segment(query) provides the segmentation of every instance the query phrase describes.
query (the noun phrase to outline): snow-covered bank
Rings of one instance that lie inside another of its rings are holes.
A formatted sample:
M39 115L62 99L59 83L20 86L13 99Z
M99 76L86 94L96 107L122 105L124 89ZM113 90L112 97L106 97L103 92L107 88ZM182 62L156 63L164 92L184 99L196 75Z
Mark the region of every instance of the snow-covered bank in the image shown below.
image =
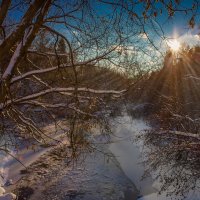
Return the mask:
M159 194L162 183L157 177L158 172L149 173L150 177L140 180L144 174L145 168L142 161L147 160L150 152L150 146L146 143L145 137L140 137L139 141L137 137L142 135L151 128L144 119L137 119L129 117L126 113L122 116L112 120L112 132L111 137L105 137L98 127L94 127L93 133L88 136L95 144L97 150L94 152L81 150L81 154L75 163L71 162L70 149L66 145L56 148L44 153L38 154L28 154L25 158L25 163L29 159L32 161L27 170L22 170L23 178L13 187L9 188L9 191L15 191L26 199L34 200L61 199L67 200L72 198L86 200L100 199L127 200L160 200L181 199L178 195L168 196L166 191ZM197 200L199 196L188 196L186 200ZM153 149L157 145L152 145ZM11 170L15 171L14 166ZM140 193L138 197L138 190ZM15 172L9 174L15 174Z
M0 200L16 200L16 198L17 198L15 194L11 193L6 193L6 192L4 188L0 186Z
M0 161L1 159L0 168L0 185L8 185L13 184L18 181L21 177L21 175L20 171L25 169L25 165L27 167L36 161L44 154L49 151L52 147L50 146L44 148L43 146L39 146L36 148L26 148L28 147L22 144L18 150L16 151L10 151L10 155L6 154L7 153L0 152ZM55 130L55 126L53 125L49 125L43 128L43 129L49 136L53 138L52 142L56 142L54 141L57 140L62 141L63 145L65 143L66 145L67 141L62 139L62 135L65 130L63 127L59 129ZM21 162L22 163L24 164L22 166Z
M140 192L141 196L138 200L166 200L177 199L181 200L184 197L180 194L173 192L179 185L174 185L172 184L164 190L160 191L163 185L162 177L165 176L164 171L168 172L173 169L165 163L160 163L159 168L162 170L155 170L149 171L148 178L142 179L145 171L145 167L142 161L147 161L146 165L149 159L150 153L156 147L152 145L151 147L146 145L145 140L146 137L141 137L147 130L151 130L151 127L142 119L131 118L124 113L124 116L116 118L113 122L113 132L114 134L112 138L113 142L111 143L110 148L111 152L113 153L120 164L122 169L128 178L135 184L137 188ZM187 200L199 200L200 192L196 190L197 191L190 190L184 198ZM200 185L200 181L195 184ZM161 153L160 151L160 156L164 156ZM180 184L184 181L180 180ZM138 136L140 138L138 141ZM176 171L173 172L176 173Z
M27 194L26 190L33 191L31 196L22 196L32 200L63 199L67 200L72 198L86 200L99 200L106 199L121 200L136 200L138 192L136 188L130 180L125 175L116 159L111 154L107 147L99 146L97 151L91 153L87 152L81 154L78 161L68 163L67 154L67 148L57 150L42 156L39 160L30 166L27 173L20 182L16 184L17 190L21 196ZM66 153L60 156L60 151ZM110 156L105 156L105 154Z
M77 199L89 200L96 199L131 200L136 200L138 192L136 188L130 180L125 175L116 159L112 155L108 148L108 145L98 145L98 151L82 153L77 163L71 162L68 146L64 145L65 146L59 146L54 149L42 149L42 148L35 152L30 150L24 150L22 148L19 154L20 158L27 167L26 169L18 163L10 158L6 158L4 166L3 166L6 171L7 179L13 179L14 184L6 188L8 192L14 191L20 199L40 200L51 199L69 199L73 197ZM98 143L99 134L97 129L93 139ZM105 154L110 156L108 158Z

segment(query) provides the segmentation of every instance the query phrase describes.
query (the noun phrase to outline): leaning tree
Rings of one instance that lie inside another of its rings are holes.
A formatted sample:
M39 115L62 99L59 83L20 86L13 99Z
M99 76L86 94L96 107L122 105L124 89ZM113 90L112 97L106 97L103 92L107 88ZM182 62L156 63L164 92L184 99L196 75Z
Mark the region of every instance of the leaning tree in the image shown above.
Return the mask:
M124 71L124 67L138 67L138 61L133 59L138 57L144 61L143 56L153 57L151 49L144 48L144 35L147 43L158 49L146 32L146 25L151 26L150 20L155 18L164 11L170 18L177 12L183 12L189 15L189 24L193 27L195 23L195 16L198 5L198 1L194 1L188 8L182 7L181 2L175 1L173 5L171 1L127 1L123 0L117 1L111 1L103 0L95 1L79 0L69 1L47 0L31 0L21 1L1 0L0 5L0 97L0 138L5 137L12 141L9 135L20 134L20 137L33 139L39 142L45 141L48 136L41 130L41 126L37 119L39 117L34 114L36 110L40 110L49 118L54 119L53 110L61 110L67 113L77 114L79 117L88 118L102 119L102 114L96 111L100 108L106 98L113 98L121 96L125 90L109 90L105 88L94 88L92 82L90 87L86 87L79 82L79 71L86 66L89 69L95 66L106 66ZM8 139L5 139L0 148L6 151ZM148 59L143 63L148 68ZM156 26L152 26L155 32L158 33ZM72 115L69 119L78 119ZM71 143L73 139L71 131L70 135ZM90 75L90 69L86 72ZM130 56L132 59L125 59ZM132 65L135 61L136 65ZM159 7L162 6L163 10Z

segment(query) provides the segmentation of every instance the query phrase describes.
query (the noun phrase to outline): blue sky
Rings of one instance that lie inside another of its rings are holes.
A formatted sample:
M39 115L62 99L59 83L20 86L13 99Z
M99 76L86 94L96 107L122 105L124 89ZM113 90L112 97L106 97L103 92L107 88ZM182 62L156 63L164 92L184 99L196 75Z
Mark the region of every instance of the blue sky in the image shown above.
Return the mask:
M168 17L167 11L164 7L162 3L159 2L154 4L157 12L157 20L161 25L165 25L162 27L166 30L165 31L170 33L174 28L177 28L180 32L180 33L184 32L187 27L188 29L187 23L186 21L191 18L192 15L190 11L186 16L185 12L179 12L175 13L172 19L167 21L169 21L169 23L165 23ZM97 0L90 0L90 3L96 11L100 14L104 15L109 13L112 11L112 7L108 4L101 2ZM191 8L194 1L196 0L178 0L181 2L179 6L179 9ZM139 15L143 14L141 13L144 9L144 3L139 3L137 6L136 4L132 10L133 11ZM14 19L18 19L21 17L23 13L18 8L13 11L10 13ZM72 3L74 1L72 0L70 1L58 0L54 2L57 2L63 4L63 5L68 3L68 2ZM113 2L115 3L119 1L117 0L105 0L105 1L109 2ZM198 15L196 19L198 24L200 17L200 16ZM140 2L140 0L132 0L132 2ZM162 8L162 14L159 13ZM166 0L163 2L167 2L170 0ZM200 9L198 9L199 14L200 14ZM176 0L172 0L173 3ZM129 2L128 0L125 2ZM146 1L147 0L143 1L146 2Z
M152 19L157 21L160 26L163 30L164 31L164 35L168 37L169 38L173 37L177 37L177 38L181 37L183 42L193 41L192 42L193 44L197 40L198 40L197 34L200 32L198 26L196 25L194 29L189 29L188 23L193 14L194 13L188 12L187 14L184 12L176 12L170 19L169 17L167 9L163 5L163 4L158 1L158 2L154 4L155 6L155 10L157 14L157 17L153 18ZM113 8L111 5L101 2L94 0L90 0L90 4L97 14L102 15L106 15L111 13ZM132 11L136 13L137 13L138 16L142 16L142 12L143 12L146 5L147 4L139 1L133 1L139 3L133 7ZM184 9L191 8L193 4L194 0L180 0L179 10L180 9ZM18 8L10 12L10 15L13 20L19 20L23 14L24 13L19 10ZM146 28L147 32L150 36L155 34L154 40L158 40L158 36L156 36L156 33L151 31L151 24L149 26L147 22ZM63 5L66 4L75 2L77 2L72 0L70 1L59 0L55 1ZM199 13L200 15L200 11L198 8L197 13L197 15L195 20L197 25L198 23L199 25L200 18ZM120 2L122 1L114 0L106 0L105 1L110 2L114 2L115 3ZM126 2L130 9L130 4L128 0L124 2ZM165 3L169 2L169 0L164 0ZM173 1L173 6L176 5L174 0ZM149 12L153 11L149 8ZM119 6L117 10L120 10ZM162 15L160 12L162 9ZM128 12L126 11L124 10L124 12ZM79 2L81 1L76 1ZM146 2L148 1L143 1Z
M167 42L163 38L159 37L159 34L162 35L162 30L165 37L170 38L178 38L181 43L186 43L190 45L194 45L199 43L199 37L198 35L200 31L198 26L199 22L199 15L197 15L196 20L196 25L193 29L189 29L188 23L193 13L178 12L173 15L173 17L169 18L168 11L161 3L157 3L155 10L151 10L147 11L157 12L157 17L151 16L150 20L143 21L144 27L148 36L155 45L155 49L147 38L142 32L138 32L133 40L127 45L130 53L135 51L139 52L139 59L144 62L143 65L149 61L153 66L157 66L153 62L161 61L160 56L165 54L165 52L167 49ZM101 17L105 16L108 20L112 14L113 9L115 8L110 5L100 2L97 0L90 0L90 4L94 12ZM19 21L23 15L23 11L26 10L26 6L22 9L16 9L10 12L10 15L13 20ZM139 2L131 11L141 17L144 10L144 4ZM72 38L69 32L63 23L63 25L57 25L53 27L61 32L61 33L66 35L68 39ZM192 0L181 0L181 9L190 8ZM63 10L69 2L72 3L76 1L70 0L57 0L56 2L62 5ZM123 9L123 16L125 20L121 25L122 28L124 24L128 18L130 13L125 9ZM135 19L128 21L128 26L131 26L127 30L135 30L134 21ZM77 25L73 18L67 18L67 22L72 24ZM105 1L116 2L119 0L106 0ZM117 7L117 13L120 13L120 7ZM156 28L156 32L152 27L152 24L154 24ZM75 17L80 16L80 12L75 14ZM90 18L85 17L85 20L90 22ZM89 55L92 50L91 46L87 47L90 48ZM164 0L164 2L168 2L170 0ZM116 44L114 43L110 44L111 46ZM56 10L52 9L51 11L53 12ZM162 15L160 12L162 8ZM196 11L200 14L199 10ZM125 1L129 3L129 0ZM140 26L136 26L136 30L137 28ZM86 31L90 32L90 29ZM99 34L95 32L94 34ZM81 27L81 24L78 25ZM144 54L148 53L149 55Z

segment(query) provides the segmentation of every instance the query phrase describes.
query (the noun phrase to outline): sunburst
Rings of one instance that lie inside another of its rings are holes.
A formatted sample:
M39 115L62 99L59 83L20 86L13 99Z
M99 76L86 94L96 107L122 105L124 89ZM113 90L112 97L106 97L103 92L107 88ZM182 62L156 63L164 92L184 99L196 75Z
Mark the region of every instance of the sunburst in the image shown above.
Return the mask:
M177 52L180 50L181 46L180 42L176 39L171 39L173 40L169 40L168 39L167 44L170 48L172 51Z

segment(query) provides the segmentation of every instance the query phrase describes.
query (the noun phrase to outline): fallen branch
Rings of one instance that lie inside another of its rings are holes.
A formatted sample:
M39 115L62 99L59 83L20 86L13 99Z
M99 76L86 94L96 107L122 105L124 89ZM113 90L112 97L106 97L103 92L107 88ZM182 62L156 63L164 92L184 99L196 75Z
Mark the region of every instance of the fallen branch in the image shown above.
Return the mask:
M195 139L200 140L200 135L199 134L195 134L187 132L176 131L172 131L168 130L170 131L161 131L158 133L163 134L173 134L186 137L190 137Z

